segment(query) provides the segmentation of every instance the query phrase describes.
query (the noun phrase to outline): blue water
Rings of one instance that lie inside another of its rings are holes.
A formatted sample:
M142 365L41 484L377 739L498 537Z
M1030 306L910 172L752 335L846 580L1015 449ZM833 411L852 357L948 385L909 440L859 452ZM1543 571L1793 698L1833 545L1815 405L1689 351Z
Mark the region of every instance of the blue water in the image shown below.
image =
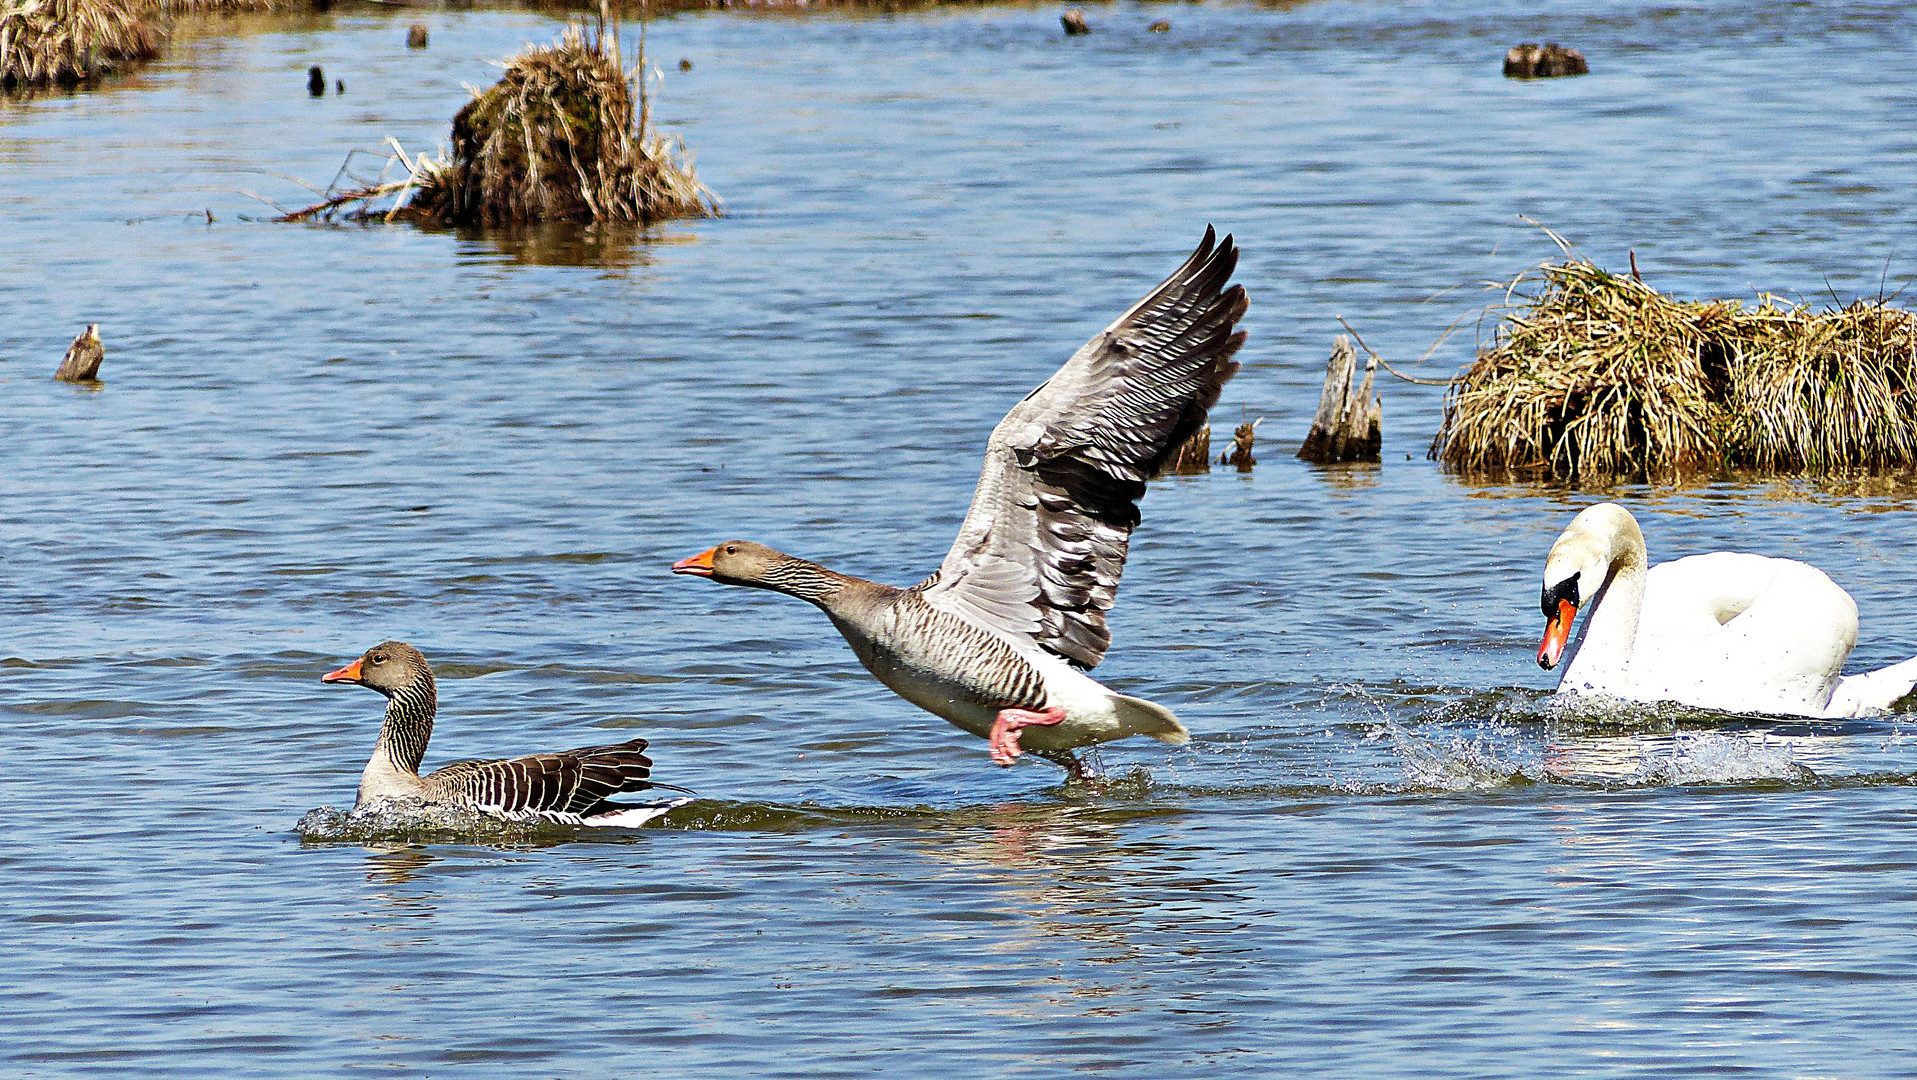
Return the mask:
M163 61L102 91L0 104L0 1002L0 1073L23 1075L971 1076L1909 1076L1917 960L1913 734L1903 715L1833 724L1645 712L1597 724L1555 714L1533 659L1542 554L1576 508L1612 496L1636 510L1657 559L1728 547L1815 561L1859 599L1858 669L1917 654L1917 485L1904 477L1793 481L1746 477L1599 492L1462 482L1424 459L1441 392L1388 380L1383 465L1317 470L1294 461L1340 314L1400 367L1440 378L1467 361L1497 283L1558 252L1537 220L1598 261L1685 296L1875 297L1913 279L1917 15L1895 5L1385 4L1091 6L1092 35L1064 40L1053 7L953 9L886 15L708 13L653 22L659 121L685 138L728 216L649 231L477 233L271 224L268 203L300 205L354 147L433 148L491 60L558 35L559 20L525 12L343 9L186 32ZM737 535L901 585L935 567L963 514L987 432L1008 407L1182 258L1210 222L1238 236L1251 337L1214 429L1262 416L1257 469L1160 481L1146 499L1100 679L1177 708L1194 742L1106 747L1106 789L1062 788L1051 766L992 767L982 744L884 692L809 606L669 575L670 561ZM316 680L386 637L418 644L439 672L443 711L428 763L648 737L660 776L700 799L636 835L311 842L293 828L309 808L350 804L381 702ZM1518 84L1497 74L1506 46L1558 39L1590 57L1590 77ZM108 342L103 385L78 389L47 378L85 322ZM305 97L314 62L347 94ZM414 19L432 28L428 51L404 49Z

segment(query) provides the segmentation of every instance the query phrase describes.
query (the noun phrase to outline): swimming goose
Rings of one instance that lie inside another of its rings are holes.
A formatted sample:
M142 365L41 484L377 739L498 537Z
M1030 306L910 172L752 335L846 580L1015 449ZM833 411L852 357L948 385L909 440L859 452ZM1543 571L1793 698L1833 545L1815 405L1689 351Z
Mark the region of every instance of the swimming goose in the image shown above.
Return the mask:
M437 706L436 684L424 655L407 643L390 641L374 646L355 662L322 676L322 682L360 685L377 691L389 699L380 736L360 781L355 809L383 800L415 799L428 804L452 806L516 822L544 822L567 825L635 827L688 800L681 798L642 804L608 802L609 796L655 788L682 789L649 781L652 762L643 752L648 744L643 739L503 760L471 760L452 763L423 777L417 772L431 734Z
M673 564L673 572L786 593L822 608L868 670L906 700L988 740L993 761L1009 767L1026 749L1079 777L1086 774L1072 749L1140 734L1174 744L1187 742L1188 732L1168 708L1109 690L1084 673L1102 660L1110 641L1105 615L1112 606L1148 477L1202 424L1238 365L1231 359L1245 338L1234 328L1247 306L1242 286L1226 286L1238 258L1232 239L1208 229L1202 244L1175 273L1074 354L1053 377L1018 403L992 431L971 508L940 568L907 590L852 577L749 541L729 541Z
M1544 570L1541 606L1548 624L1536 659L1547 670L1559 664L1579 609L1588 612L1557 691L1566 695L1599 694L1637 702L1669 702L1728 711L1840 718L1883 712L1917 684L1917 657L1873 672L1845 677L1839 674L1857 639L1858 618L1854 599L1819 569L1797 561L1730 552L1695 555L1650 567L1640 527L1625 507L1606 502L1581 511L1553 545Z

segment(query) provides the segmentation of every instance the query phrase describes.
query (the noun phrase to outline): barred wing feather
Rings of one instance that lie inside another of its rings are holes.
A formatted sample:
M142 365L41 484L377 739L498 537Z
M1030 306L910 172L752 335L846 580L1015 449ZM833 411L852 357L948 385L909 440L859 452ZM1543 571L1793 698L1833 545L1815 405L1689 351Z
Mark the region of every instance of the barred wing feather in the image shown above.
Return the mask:
M1071 357L1055 375L1014 407L992 432L973 501L954 545L936 573L916 587L930 605L1038 645L1087 669L1100 662L1110 642L1105 616L1114 601L1145 484L1172 452L1200 427L1238 366L1232 359L1245 337L1234 328L1247 307L1242 286L1227 286L1238 257L1230 235L1219 242L1209 226L1204 240L1184 265Z
M654 788L649 779L652 762L644 753L646 740L636 739L624 743L537 754L513 759L455 762L425 777L427 783L458 794L460 801L481 811L512 817L582 816L613 795Z

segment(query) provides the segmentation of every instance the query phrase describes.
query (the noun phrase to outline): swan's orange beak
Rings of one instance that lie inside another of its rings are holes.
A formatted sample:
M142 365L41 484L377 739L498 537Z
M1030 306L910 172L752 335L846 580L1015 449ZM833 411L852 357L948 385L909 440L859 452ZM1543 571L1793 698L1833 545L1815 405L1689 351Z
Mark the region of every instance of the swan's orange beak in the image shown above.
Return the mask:
M1557 613L1549 619L1537 656L1538 666L1549 671L1558 664L1569 637L1576 612L1576 605L1568 600L1560 599Z
M362 674L361 670L362 660L356 660L350 664L321 676L321 681L329 683L342 682L357 683L361 681Z
M687 574L710 577L713 572L713 560L718 548L714 547L696 555L679 560L672 565L672 572L679 574Z

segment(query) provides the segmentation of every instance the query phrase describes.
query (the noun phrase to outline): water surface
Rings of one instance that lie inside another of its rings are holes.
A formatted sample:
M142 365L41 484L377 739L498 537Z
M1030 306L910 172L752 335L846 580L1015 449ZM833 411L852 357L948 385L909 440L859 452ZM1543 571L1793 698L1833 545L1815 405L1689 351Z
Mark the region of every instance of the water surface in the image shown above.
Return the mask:
M168 59L105 91L0 105L0 822L6 1071L20 1076L409 1073L695 1076L1908 1075L1917 911L1910 837L1917 752L1901 716L1832 724L1643 713L1600 723L1553 713L1533 657L1542 553L1589 491L1459 482L1424 460L1439 391L1388 382L1383 466L1317 470L1293 461L1340 314L1389 358L1440 376L1469 359L1482 289L1557 251L1522 215L1682 296L1874 297L1911 279L1915 16L1897 5L1472 4L1097 6L1092 36L1066 41L1046 7L797 18L714 13L654 22L661 123L684 136L729 216L636 234L277 226L250 193L293 206L355 147L431 148L490 63L561 26L535 13L342 11L182 39ZM1042 763L994 769L981 744L885 693L805 604L668 575L671 560L738 535L901 585L935 567L962 516L986 435L1002 412L1181 259L1211 221L1239 238L1251 338L1216 421L1262 418L1259 467L1154 484L1099 677L1178 709L1194 743L1108 747L1106 790L1065 789ZM303 842L292 826L308 808L349 803L380 701L316 679L385 637L413 641L437 663L444 708L428 762L649 737L662 776L701 798L638 835L376 844ZM1798 481L1729 477L1676 489L1622 488L1660 559L1730 546L1816 561L1860 601L1859 668L1917 653L1913 485L1901 478ZM1497 75L1507 45L1548 38L1584 50L1592 76L1521 84ZM99 388L52 383L61 349L89 321L110 348ZM308 100L303 72L317 62L348 91ZM403 48L413 18L431 26L430 50Z

